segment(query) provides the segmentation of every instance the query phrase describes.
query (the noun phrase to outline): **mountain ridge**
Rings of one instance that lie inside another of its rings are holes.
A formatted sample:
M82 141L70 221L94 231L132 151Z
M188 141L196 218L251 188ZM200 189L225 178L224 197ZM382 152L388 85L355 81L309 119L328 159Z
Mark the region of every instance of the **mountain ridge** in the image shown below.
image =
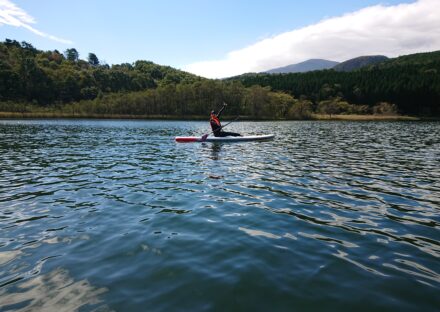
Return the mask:
M389 58L383 55L370 55L368 56L361 56L350 59L340 63L332 68L336 71L351 71L359 69L363 67L364 67L381 63L385 61L389 60Z
M316 70L333 69L337 71L351 71L359 69L366 66L375 65L383 62L389 60L389 58L383 55L368 55L364 56L360 56L353 58L347 60L342 62L338 62L324 59L309 59L305 61L281 67L274 68L260 73L264 74L273 74L296 73L302 73Z
M273 74L278 73L290 73L305 72L317 70L329 69L340 63L334 61L322 59L310 59L305 61L298 63L285 66L271 69L263 73Z

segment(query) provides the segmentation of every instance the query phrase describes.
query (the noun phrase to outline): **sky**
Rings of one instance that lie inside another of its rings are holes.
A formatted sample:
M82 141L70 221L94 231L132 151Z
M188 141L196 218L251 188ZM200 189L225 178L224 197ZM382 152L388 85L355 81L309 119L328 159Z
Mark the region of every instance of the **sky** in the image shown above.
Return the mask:
M78 49L81 59L86 59L90 52L95 53L101 61L109 64L132 63L138 60L146 60L188 71L209 78L223 78L250 72L259 72L304 61L313 58L321 58L336 61L342 61L362 55L384 55L391 57L419 52L440 50L440 0L332 0L270 0L163 0L159 1L147 0L80 0L70 1L48 0L0 0L0 40L11 39L30 43L40 50L55 50L64 51L69 48Z

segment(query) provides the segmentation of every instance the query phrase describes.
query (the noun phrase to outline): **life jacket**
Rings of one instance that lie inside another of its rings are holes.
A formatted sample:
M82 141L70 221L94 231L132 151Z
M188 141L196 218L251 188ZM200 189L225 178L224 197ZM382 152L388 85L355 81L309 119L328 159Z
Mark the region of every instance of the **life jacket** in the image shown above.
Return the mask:
M221 124L219 119L218 118L215 114L211 114L210 121L211 125L214 126L221 127Z

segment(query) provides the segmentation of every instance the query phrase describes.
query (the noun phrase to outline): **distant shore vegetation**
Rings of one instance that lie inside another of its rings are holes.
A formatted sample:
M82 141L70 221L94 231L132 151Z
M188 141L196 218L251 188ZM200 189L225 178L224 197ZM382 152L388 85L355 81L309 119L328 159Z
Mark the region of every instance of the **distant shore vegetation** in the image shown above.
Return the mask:
M63 52L38 50L28 43L8 39L0 43L0 118L38 117L75 118L144 118L197 119L208 114L210 110L218 108L225 102L229 104L227 113L231 116L239 115L249 119L343 119L335 116L350 116L354 119L364 119L356 116L376 116L380 119L393 119L401 115L408 115L429 117L440 116L440 52L420 54L395 59L353 72L338 72L327 70L296 74L249 74L222 80L207 79L167 66L158 65L148 61L138 61L132 64L109 65L101 63L95 53L89 53L87 60L81 60L76 49L69 49Z

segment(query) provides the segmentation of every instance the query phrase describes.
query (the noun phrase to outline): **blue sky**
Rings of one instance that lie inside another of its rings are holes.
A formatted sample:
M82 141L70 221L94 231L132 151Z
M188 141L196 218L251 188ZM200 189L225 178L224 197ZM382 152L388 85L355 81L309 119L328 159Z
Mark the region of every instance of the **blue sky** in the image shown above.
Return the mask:
M402 5L413 5L419 3L431 4L440 0L427 0L411 1L393 0L379 1L371 0L359 1L337 0L331 1L317 0L301 1L275 0L269 1L233 0L211 1L207 0L117 1L82 0L70 1L41 0L35 1L13 0L0 0L0 40L7 38L30 42L39 49L46 50L57 49L61 51L74 47L80 52L80 58L86 59L89 52L95 53L99 59L105 61L109 64L129 63L142 59L191 71L206 76L216 76L219 67L226 68L220 61L225 62L233 56L235 51L241 51L287 33L320 24L323 20L341 17L371 7L384 10ZM11 4L26 14L25 22L34 30L16 24L4 18ZM281 60L287 63L307 59L307 52L299 51L296 58L273 56L273 66L282 65ZM270 61L257 60L241 71L253 71L265 66L272 66ZM224 75L235 74L233 67L238 67L231 63L229 72L225 70ZM316 47L310 51L310 57L315 57L315 50L323 47ZM328 58L337 58L339 55L329 53ZM295 54L295 50L286 50L286 54ZM424 27L437 27L436 23ZM284 50L276 45L272 49ZM370 20L376 18L369 12ZM348 20L345 27L350 27ZM436 21L436 15L431 18Z

